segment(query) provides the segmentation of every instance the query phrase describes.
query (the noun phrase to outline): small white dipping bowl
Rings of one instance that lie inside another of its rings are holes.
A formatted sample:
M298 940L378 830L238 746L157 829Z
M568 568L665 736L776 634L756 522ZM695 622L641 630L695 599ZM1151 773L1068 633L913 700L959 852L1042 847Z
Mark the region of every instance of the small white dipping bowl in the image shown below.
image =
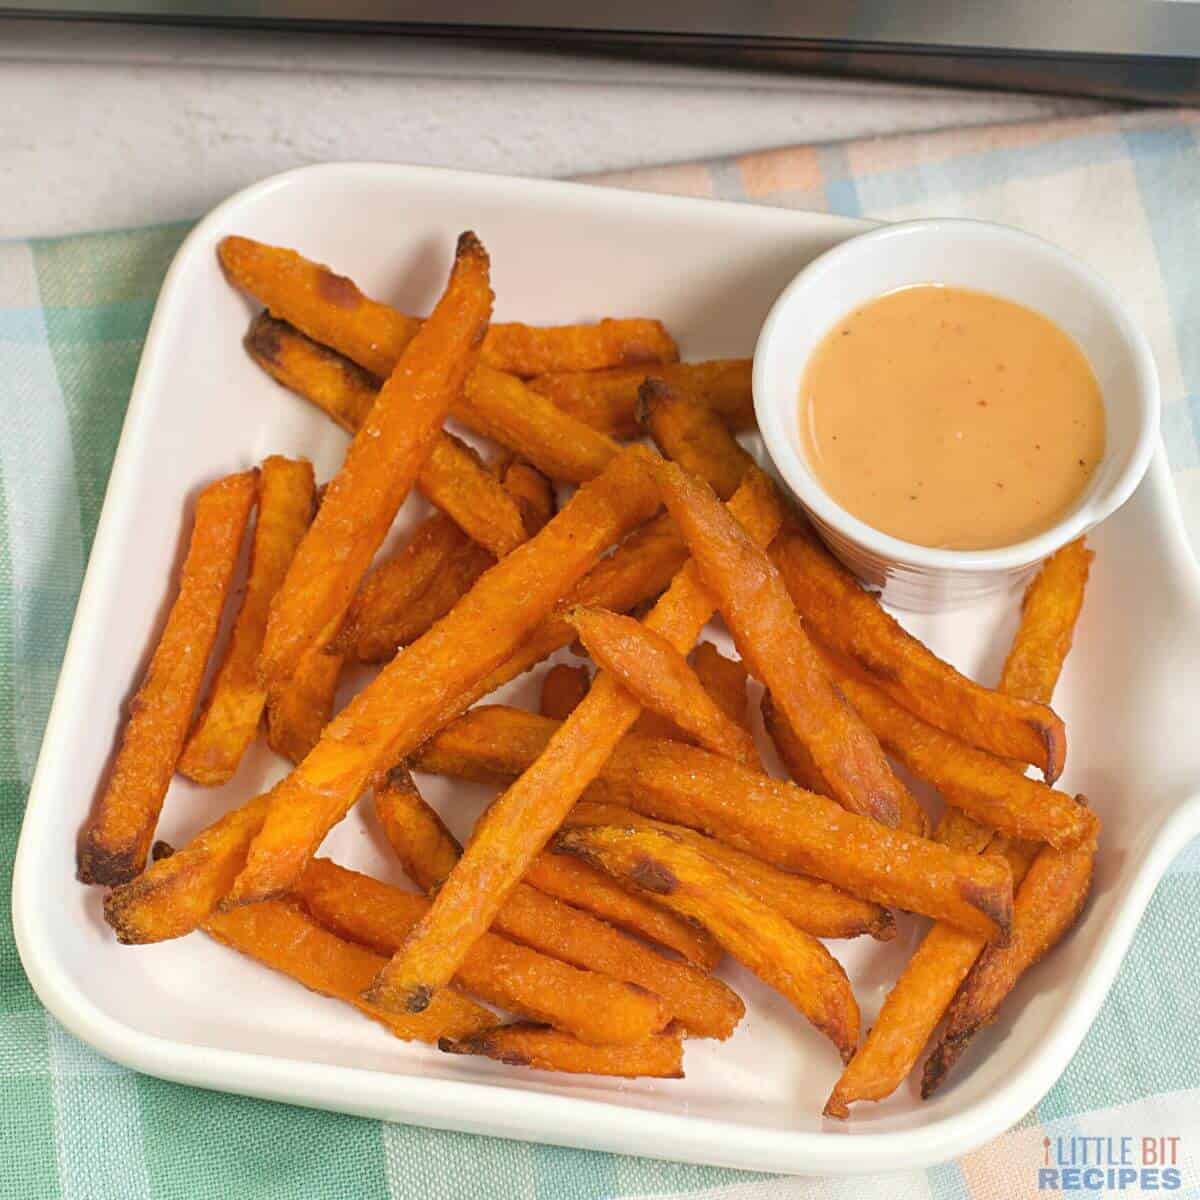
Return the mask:
M848 240L817 258L796 276L772 307L757 341L753 366L755 412L767 453L834 553L867 585L882 590L883 600L902 608L921 611L959 607L1013 585L1041 560L1107 518L1131 496L1148 467L1159 427L1159 383L1150 347L1111 287L1090 269L1044 240L1011 228L967 220L933 219L885 226ZM850 514L828 495L809 463L803 446L799 413L801 380L811 355L826 333L853 309L900 287L932 283L970 288L1015 301L1047 316L1076 340L1091 365L1102 391L1107 427L1106 451L1077 502L1059 521L1036 537L993 550L950 550L920 546L883 533Z

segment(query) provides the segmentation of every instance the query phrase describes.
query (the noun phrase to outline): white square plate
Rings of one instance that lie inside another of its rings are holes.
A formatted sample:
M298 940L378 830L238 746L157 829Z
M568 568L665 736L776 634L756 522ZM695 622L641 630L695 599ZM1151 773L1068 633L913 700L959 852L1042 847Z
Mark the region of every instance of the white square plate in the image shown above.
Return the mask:
M1034 969L946 1087L925 1104L907 1086L885 1104L859 1106L845 1125L819 1115L839 1068L835 1054L784 1001L735 968L727 975L748 1001L748 1016L729 1043L689 1042L684 1081L619 1082L524 1072L398 1042L348 1008L315 996L195 934L176 943L122 949L101 920L101 892L74 883L74 844L168 603L187 502L201 484L276 452L310 455L324 478L338 465L346 437L321 415L272 383L240 349L251 308L221 277L215 244L231 231L290 246L352 275L370 293L425 312L442 286L457 232L473 227L492 253L498 318L551 323L633 313L662 316L689 358L749 354L765 311L798 267L864 223L821 215L391 165L335 165L290 172L240 193L203 220L177 254L158 303L138 374L26 815L14 878L14 918L23 963L44 1004L73 1032L119 1062L182 1082L406 1122L585 1147L781 1172L862 1172L927 1164L959 1154L1004 1130L1039 1100L1069 1060L1101 1003L1159 875L1200 823L1200 744L1193 725L1200 660L1197 569L1185 542L1162 452L1132 502L1093 537L1097 558L1085 610L1056 704L1068 722L1071 752L1063 786L1086 793L1105 823L1094 896L1082 924L1046 962ZM994 679L1015 622L1016 595L970 613L905 620L940 653L984 682ZM177 844L282 773L280 763L259 747L225 788L204 790L177 779L167 799L160 834ZM924 926L904 917L896 941L834 943L853 980L867 1027ZM346 864L398 881L376 829L357 811L331 834L325 851ZM488 793L483 789L426 778L426 794L461 832Z

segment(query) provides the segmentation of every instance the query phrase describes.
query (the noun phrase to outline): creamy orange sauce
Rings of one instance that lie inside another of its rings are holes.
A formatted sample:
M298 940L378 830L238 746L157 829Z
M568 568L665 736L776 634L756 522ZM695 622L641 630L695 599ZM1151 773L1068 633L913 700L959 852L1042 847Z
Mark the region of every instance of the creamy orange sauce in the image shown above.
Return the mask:
M1105 448L1105 418L1101 391L1089 363L1075 342L1051 320L1021 305L975 290L920 284L886 294L853 311L821 339L801 383L800 418L806 454L823 488L846 510L878 530L919 545L955 549L993 549L1032 537L1057 521L1081 495Z

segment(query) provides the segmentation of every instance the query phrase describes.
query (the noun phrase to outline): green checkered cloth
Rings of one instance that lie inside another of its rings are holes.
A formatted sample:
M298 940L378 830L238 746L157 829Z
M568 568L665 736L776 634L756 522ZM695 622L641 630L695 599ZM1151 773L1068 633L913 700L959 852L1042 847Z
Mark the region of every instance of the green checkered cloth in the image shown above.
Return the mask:
M42 1010L21 969L5 904L0 929L0 1196L23 1200L109 1200L235 1196L256 1200L481 1197L580 1200L633 1196L939 1198L1033 1196L1044 1135L1200 1132L1200 1065L1194 1032L1200 1023L1196 967L1200 956L1200 843L1182 856L1161 884L1101 1015L1063 1078L1018 1128L961 1163L863 1179L784 1179L426 1130L245 1099L171 1084L113 1065L68 1034ZM23 808L141 348L159 286L185 225L56 240L0 243L0 635L4 665L0 680L0 879L7 886ZM1184 500L1197 493L1200 356L1181 334L1200 328L1200 229L1191 210L1200 191L1200 159L1190 125L1176 113L1038 127L1035 139L994 130L788 153L637 178L638 185L691 191L702 178L710 194L887 217L928 213L993 216L1067 242L1094 205L1066 200L1124 186L1139 225L1095 231L1103 268L1120 280L1122 255L1161 277L1170 327L1152 329L1167 385L1166 436ZM1193 1159L1178 1195L1200 1196ZM1086 182L1097 161L1108 176Z

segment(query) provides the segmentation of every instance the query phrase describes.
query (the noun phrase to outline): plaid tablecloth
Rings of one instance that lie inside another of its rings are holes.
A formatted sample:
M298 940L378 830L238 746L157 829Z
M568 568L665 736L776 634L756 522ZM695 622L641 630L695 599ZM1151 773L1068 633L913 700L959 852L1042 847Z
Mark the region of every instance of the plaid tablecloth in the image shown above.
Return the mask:
M233 1197L245 1200L411 1198L567 1200L655 1196L837 1200L1006 1200L1035 1195L1045 1136L1146 1136L1182 1132L1180 1196L1200 1197L1200 842L1179 857L1149 906L1134 946L1097 1021L1063 1078L1015 1130L960 1161L920 1171L853 1179L784 1179L429 1131L248 1100L169 1084L114 1066L64 1032L40 1007L18 963L6 902L0 912L0 1195L18 1200ZM595 183L893 219L931 215L980 216L1036 231L1090 262L1115 282L1150 334L1163 378L1165 441L1194 540L1200 530L1200 116L1157 111L791 149L596 179ZM23 807L143 339L162 276L187 227L174 226L55 240L0 243L0 877L6 890Z

